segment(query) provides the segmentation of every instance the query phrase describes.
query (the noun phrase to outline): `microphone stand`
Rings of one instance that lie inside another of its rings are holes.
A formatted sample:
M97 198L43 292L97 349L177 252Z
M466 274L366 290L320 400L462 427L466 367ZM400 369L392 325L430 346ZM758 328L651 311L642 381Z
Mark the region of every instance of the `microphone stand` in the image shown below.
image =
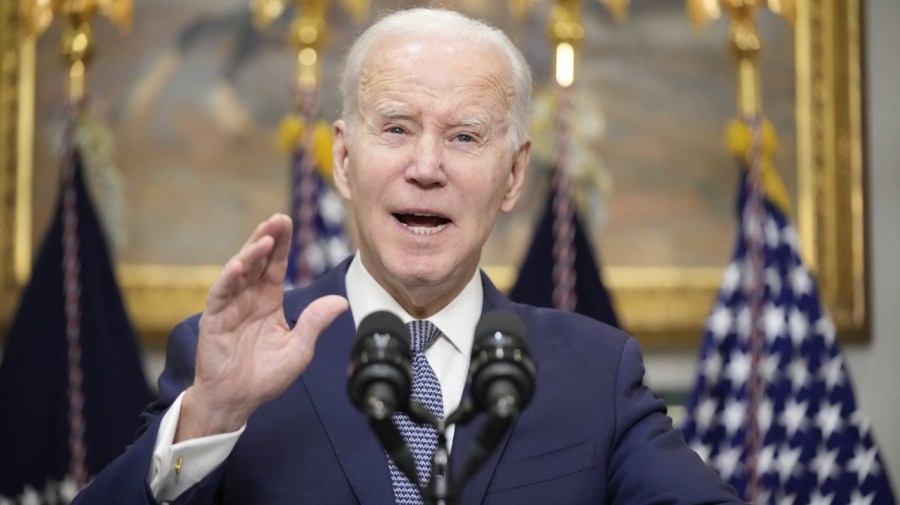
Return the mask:
M430 424L436 428L438 438L436 449L432 458L431 477L426 486L417 485L423 498L425 505L456 505L463 486L486 460L499 442L503 434L509 429L519 413L516 396L509 396L501 399L488 413L488 418L474 442L468 449L467 457L459 480L455 479L452 473L446 435L446 428L452 425L464 425L471 421L477 413L470 400L464 399L458 408L445 420L438 420L425 408L414 401L410 401L410 418L420 424Z

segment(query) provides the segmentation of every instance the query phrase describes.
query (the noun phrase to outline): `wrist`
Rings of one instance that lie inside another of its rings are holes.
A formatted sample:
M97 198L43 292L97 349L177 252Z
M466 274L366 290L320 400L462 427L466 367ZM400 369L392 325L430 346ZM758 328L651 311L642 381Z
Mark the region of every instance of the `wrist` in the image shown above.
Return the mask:
M178 422L173 443L177 443L186 440L237 431L245 425L250 413L244 409L235 404L218 405L209 401L211 396L197 390L196 386L191 386L185 392L182 402L181 411Z

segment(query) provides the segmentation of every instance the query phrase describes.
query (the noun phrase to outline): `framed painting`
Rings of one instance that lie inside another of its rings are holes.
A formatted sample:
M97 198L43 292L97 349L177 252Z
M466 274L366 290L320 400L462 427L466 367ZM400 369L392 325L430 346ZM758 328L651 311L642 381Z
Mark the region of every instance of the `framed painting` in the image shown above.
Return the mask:
M98 53L88 71L89 108L114 131L117 164L123 179L123 235L116 250L118 279L133 321L146 345L159 345L174 323L203 307L204 296L220 268L258 221L289 206L288 156L275 148L276 125L291 108L292 57L283 39L290 13L266 31L255 30L244 0L135 0L135 21L131 32L119 35L103 18L94 21ZM585 43L581 46L575 97L579 112L573 120L578 161L574 166L579 203L622 325L650 349L696 347L734 242L738 168L725 149L724 126L735 113L734 70L726 49L727 20L719 20L700 35L692 32L681 0L633 0L628 21L616 24L598 2L584 2ZM761 62L763 109L780 134L781 149L774 161L790 191L803 254L819 281L823 297L845 342L869 339L868 320L860 45L860 0L838 2L798 1L798 19L793 30L780 18L761 11L758 26L764 44ZM64 71L57 53L59 34L52 30L33 41L19 31L16 0L0 0L0 207L0 329L8 325L54 205L59 161L53 149L57 115L64 95ZM551 56L546 36L547 2L537 2L526 18L512 18L503 2L464 0L445 3L505 28L529 60L537 85L534 121L535 153L523 205L500 221L483 255L484 269L503 290L512 286L547 191L548 167L553 164L553 95L549 87ZM333 93L343 52L361 28L334 1L329 10L328 46L322 66L321 116L328 121L336 117L339 98ZM372 1L371 17L381 10L426 2Z

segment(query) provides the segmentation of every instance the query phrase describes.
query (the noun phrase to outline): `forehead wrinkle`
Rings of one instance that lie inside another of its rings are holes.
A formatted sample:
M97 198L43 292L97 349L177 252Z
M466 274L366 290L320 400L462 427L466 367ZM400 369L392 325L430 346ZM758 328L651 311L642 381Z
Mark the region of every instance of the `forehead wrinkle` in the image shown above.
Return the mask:
M383 55L378 55L364 65L361 71L357 89L358 97L357 103L358 111L371 120L377 117L382 120L400 117L417 117L416 112L396 106L396 101L380 106L378 96L385 90L392 96L397 83L402 83L405 90L441 98L434 104L438 109L453 110L462 110L464 114L455 115L458 119L453 119L445 124L469 126L508 126L515 92L510 80L505 62L501 62L486 71L477 71L470 74L463 69L462 76L468 75L469 79L445 81L446 88L442 91L427 83L418 81L417 77L395 67L390 60L385 60ZM460 100L470 100L472 95L483 98L474 103L452 103L458 101L453 96L460 91ZM465 114L466 106L475 106L479 110L473 114ZM367 107L374 117L364 112ZM401 94L400 103L404 102Z

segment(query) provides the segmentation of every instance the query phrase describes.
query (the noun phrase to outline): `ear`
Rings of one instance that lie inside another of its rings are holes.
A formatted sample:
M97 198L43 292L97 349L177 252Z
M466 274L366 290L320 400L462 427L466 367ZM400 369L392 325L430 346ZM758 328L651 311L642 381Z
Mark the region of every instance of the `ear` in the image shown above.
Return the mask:
M504 213L508 213L512 211L521 195L526 173L530 158L532 143L531 138L526 138L525 142L523 143L513 156L512 164L511 168L506 192L500 208Z
M338 190L344 199L348 201L352 201L352 194L349 179L349 147L348 136L344 120L338 120L333 123L333 176L335 185Z

